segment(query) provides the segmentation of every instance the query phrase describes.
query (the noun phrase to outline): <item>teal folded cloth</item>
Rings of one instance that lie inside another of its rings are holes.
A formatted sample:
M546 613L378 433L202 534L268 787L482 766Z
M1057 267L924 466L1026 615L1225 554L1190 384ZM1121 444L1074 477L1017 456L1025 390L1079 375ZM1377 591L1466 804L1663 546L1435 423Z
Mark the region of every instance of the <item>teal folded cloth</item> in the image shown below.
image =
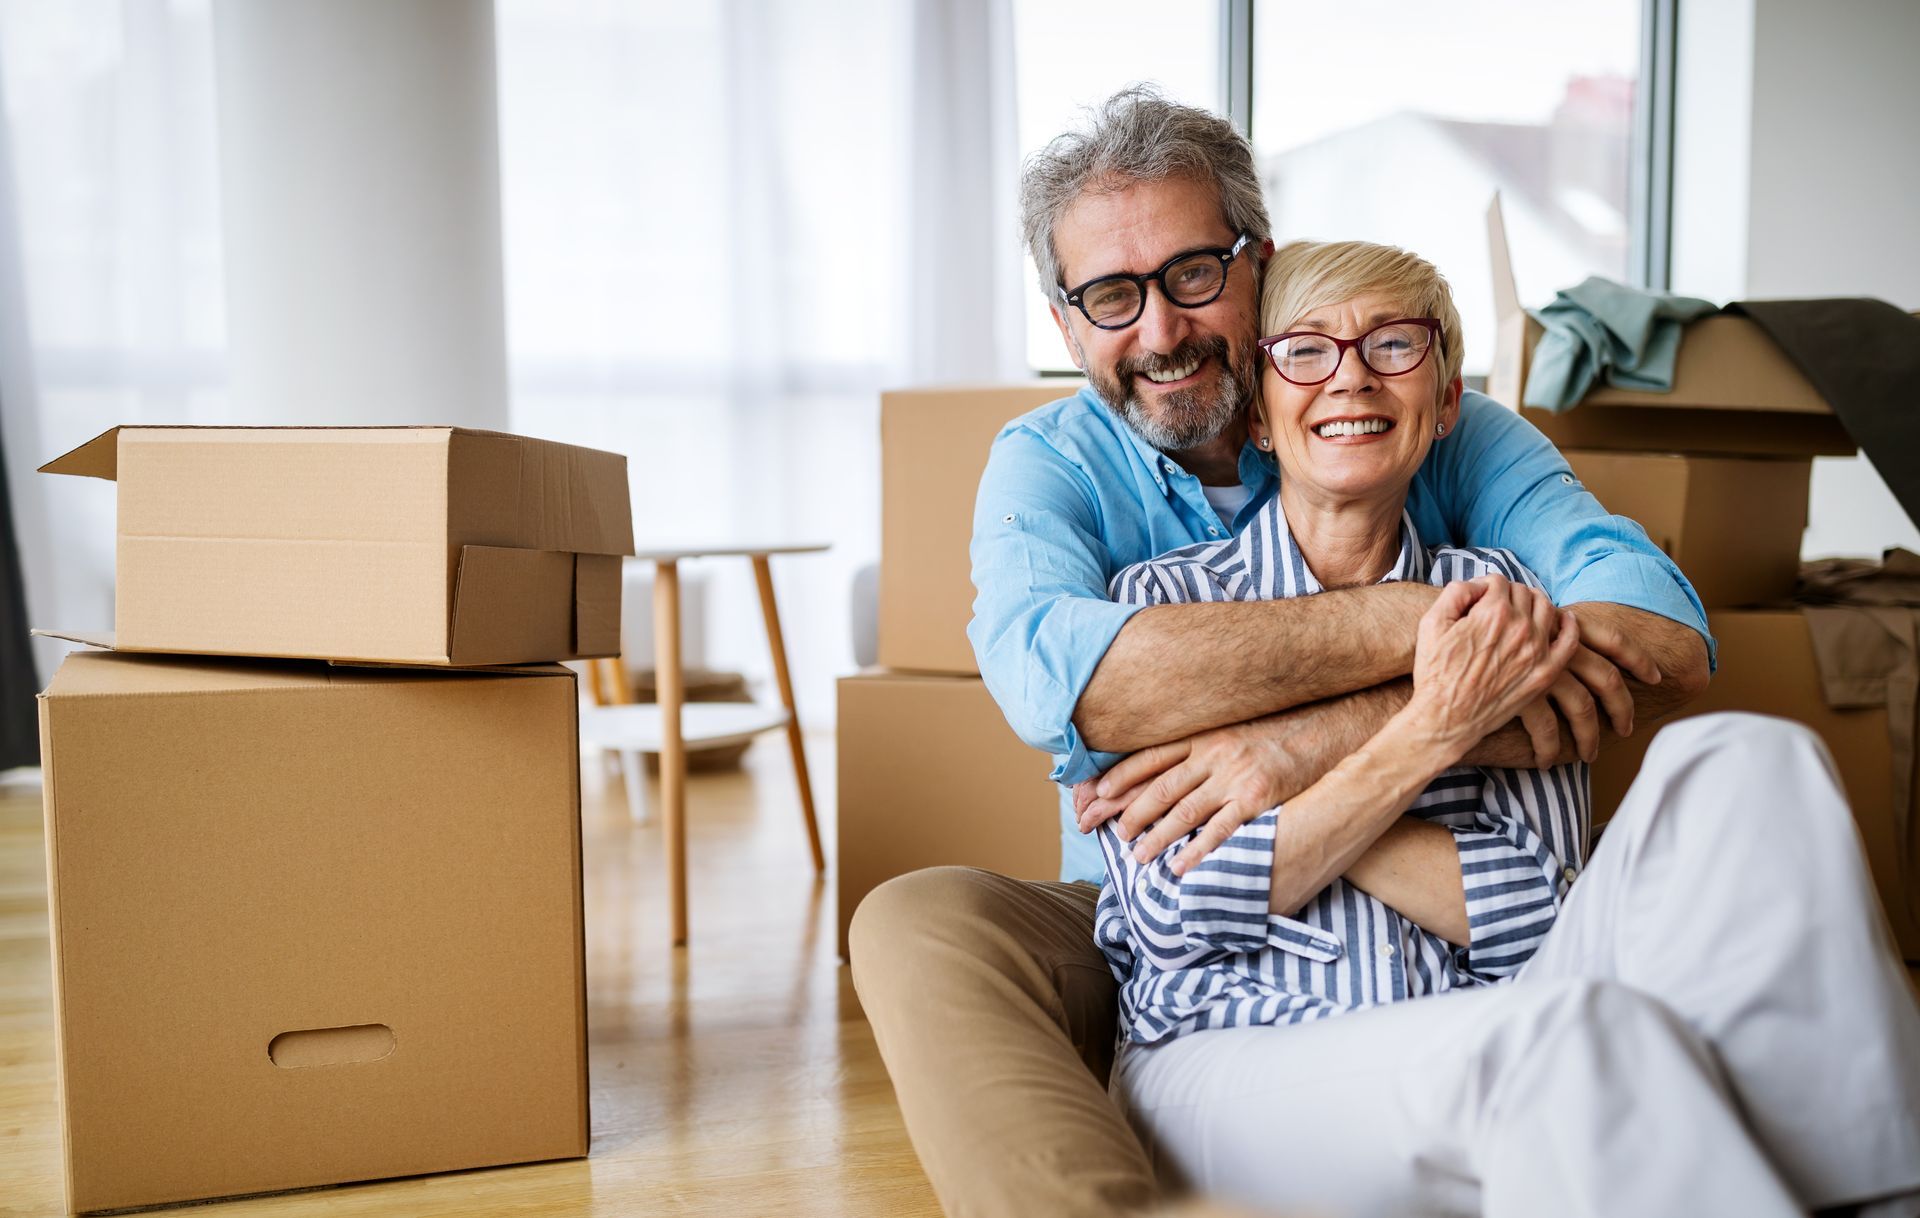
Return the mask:
M1599 277L1590 277L1578 286L1559 292L1554 302L1530 313L1546 331L1534 350L1523 395L1524 405L1560 412L1572 407L1603 377L1610 385L1638 390L1670 391L1683 324L1718 309L1712 302L1637 289Z

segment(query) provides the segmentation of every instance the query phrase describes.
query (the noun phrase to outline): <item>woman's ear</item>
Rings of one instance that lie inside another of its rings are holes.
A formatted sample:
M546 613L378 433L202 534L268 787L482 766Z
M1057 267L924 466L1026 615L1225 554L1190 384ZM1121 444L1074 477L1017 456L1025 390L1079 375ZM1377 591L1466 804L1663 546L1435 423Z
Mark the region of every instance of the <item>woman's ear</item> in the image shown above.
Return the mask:
M1248 408L1248 435L1255 446L1265 452L1272 452L1271 433L1268 429L1264 416L1264 407L1257 389L1253 399Z
M1446 434L1450 434L1457 429L1463 391L1463 378L1457 375L1443 390L1437 411L1437 422L1444 426Z

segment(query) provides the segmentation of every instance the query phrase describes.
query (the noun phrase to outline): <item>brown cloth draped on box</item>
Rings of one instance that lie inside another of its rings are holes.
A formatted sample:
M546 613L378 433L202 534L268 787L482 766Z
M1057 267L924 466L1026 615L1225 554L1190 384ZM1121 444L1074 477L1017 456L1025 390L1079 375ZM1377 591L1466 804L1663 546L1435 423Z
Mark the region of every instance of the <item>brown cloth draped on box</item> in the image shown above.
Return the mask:
M1893 817L1903 880L1912 880L1904 872L1911 857L1916 706L1920 699L1920 555L1898 547L1887 551L1884 560L1828 559L1803 565L1796 594L1808 626L1825 699L1833 709L1886 707L1893 764Z

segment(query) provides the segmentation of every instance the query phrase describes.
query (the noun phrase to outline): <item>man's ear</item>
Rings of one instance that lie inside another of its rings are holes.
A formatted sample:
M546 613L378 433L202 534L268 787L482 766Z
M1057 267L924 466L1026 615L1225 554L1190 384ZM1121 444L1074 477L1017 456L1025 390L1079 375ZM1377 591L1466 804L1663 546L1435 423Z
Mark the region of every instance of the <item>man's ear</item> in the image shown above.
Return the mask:
M1059 330L1077 368L1084 372L1087 368L1083 351L1059 305L1049 302L1049 311Z

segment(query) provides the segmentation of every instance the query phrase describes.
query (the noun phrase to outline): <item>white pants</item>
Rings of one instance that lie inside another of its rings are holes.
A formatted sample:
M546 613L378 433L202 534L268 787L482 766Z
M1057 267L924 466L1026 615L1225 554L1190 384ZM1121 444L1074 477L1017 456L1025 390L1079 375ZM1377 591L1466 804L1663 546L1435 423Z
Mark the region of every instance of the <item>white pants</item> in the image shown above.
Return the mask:
M1165 1176L1243 1203L1316 1214L1769 1215L1920 1190L1920 1016L1885 926L1844 797L1819 738L1787 720L1723 713L1666 727L1541 949L1514 982L1359 1011L1309 1025L1204 1031L1158 1047L1123 1049L1112 1084Z

